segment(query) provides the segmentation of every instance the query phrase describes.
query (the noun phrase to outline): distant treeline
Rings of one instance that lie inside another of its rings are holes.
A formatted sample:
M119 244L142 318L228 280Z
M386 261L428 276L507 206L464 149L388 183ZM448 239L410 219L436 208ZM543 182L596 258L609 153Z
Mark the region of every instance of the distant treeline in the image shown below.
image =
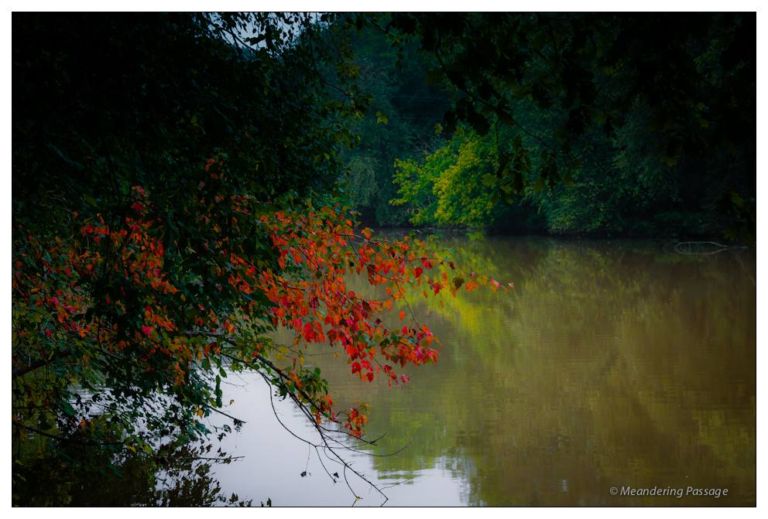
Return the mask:
M358 83L370 97L368 109L355 126L361 144L345 154L344 195L368 222L382 226L405 225L460 226L505 232L650 236L714 236L748 242L754 239L755 191L755 18L753 14L434 14L356 15L350 44Z

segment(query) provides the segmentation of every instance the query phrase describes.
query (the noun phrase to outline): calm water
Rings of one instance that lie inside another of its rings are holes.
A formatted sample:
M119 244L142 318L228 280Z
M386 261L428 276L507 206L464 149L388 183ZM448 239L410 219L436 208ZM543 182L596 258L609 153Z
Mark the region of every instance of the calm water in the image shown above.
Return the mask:
M731 250L708 256L684 256L657 245L632 242L576 242L539 239L485 239L447 238L440 241L464 267L515 283L514 292L479 291L436 299L413 298L418 318L429 324L443 342L439 364L410 370L411 384L396 388L360 382L351 376L343 359L314 346L307 360L323 368L339 406L364 401L370 403L370 435L387 434L372 454L400 453L384 457L347 453L354 466L383 488L391 505L755 505L755 260L753 251ZM268 388L256 376L243 374L228 377L224 401L234 400L227 410L248 423L223 441L228 452L245 458L214 469L224 492L278 505L350 505L355 499L343 483L333 484L320 465L316 453L284 431L272 414ZM727 497L653 497L611 496L610 487L728 488ZM297 434L313 440L312 431L288 402L276 402L279 415ZM383 500L363 482L349 476L362 505L378 505Z

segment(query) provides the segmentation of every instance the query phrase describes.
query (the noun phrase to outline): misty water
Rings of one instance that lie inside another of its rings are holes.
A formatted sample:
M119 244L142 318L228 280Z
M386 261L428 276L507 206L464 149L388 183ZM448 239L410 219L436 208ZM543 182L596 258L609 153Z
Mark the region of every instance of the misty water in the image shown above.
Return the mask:
M425 299L417 295L410 300L418 320L428 323L441 341L439 363L409 370L411 383L390 389L384 381L362 382L351 375L343 357L315 344L307 352L307 363L321 367L339 409L363 401L370 405L369 437L385 436L374 447L357 445L364 452L338 451L384 492L392 505L755 505L755 258L753 250L730 249L714 254L679 254L669 245L623 241L568 241L549 239L447 237L437 244L463 267L515 285L508 293L485 290ZM348 472L358 502L343 480L334 484L320 464L316 452L284 430L273 415L269 389L257 375L243 373L230 375L224 384L226 411L246 421L241 430L226 437L221 445L240 460L213 468L224 493L275 505L380 505L384 499L367 484ZM610 488L728 488L727 496L612 496ZM312 428L288 400L274 402L281 420L299 436L316 441ZM329 472L341 472L341 467L323 457ZM363 290L362 281L351 280L353 288ZM212 423L226 422L221 416L209 418Z

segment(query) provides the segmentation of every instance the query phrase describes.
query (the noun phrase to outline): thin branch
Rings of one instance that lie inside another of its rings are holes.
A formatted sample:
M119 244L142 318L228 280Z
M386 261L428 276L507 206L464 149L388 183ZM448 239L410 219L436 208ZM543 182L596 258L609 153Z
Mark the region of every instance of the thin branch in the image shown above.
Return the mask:
M14 369L12 373L13 378L17 378L37 369L48 365L56 361L71 355L71 351L65 351L54 354L51 358L47 359L40 359L27 366L22 367Z
M58 435L56 435L22 423L16 420L12 420L12 424L16 427L22 428L39 435L63 442L67 442L85 445L103 446L106 445L122 445L124 442L100 442L93 440L88 440L84 441Z
M388 496L382 492L380 488L372 482L361 473L355 469L328 444L328 438L326 434L312 418L305 406L301 403L295 395L288 393L288 395L291 399L308 418L317 431L324 446L344 467L344 479L350 491L354 495L356 499L360 499L352 487L346 475L347 468L385 498L381 505L382 506L389 500ZM274 414L280 425L293 436L299 440L311 446L316 448L320 446L298 435L293 431L287 427L278 414L274 404L274 396L270 390L270 403ZM271 388L272 384L268 377L260 371L258 372ZM329 474L329 475L335 483L335 478Z
M212 411L231 419L236 423L241 423L243 424L247 423L246 421L235 417L227 413L226 413L215 407L207 404L203 404L206 408Z

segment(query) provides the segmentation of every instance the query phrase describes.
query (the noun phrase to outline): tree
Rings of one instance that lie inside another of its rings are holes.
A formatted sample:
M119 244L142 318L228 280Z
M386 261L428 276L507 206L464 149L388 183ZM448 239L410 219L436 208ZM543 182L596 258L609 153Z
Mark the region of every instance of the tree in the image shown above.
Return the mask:
M385 326L379 315L393 307L407 285L424 284L432 293L459 289L464 282L448 277L454 263L430 257L420 241L376 241L369 229L358 230L346 211L328 195L339 169L339 149L354 142L345 120L361 110L360 92L340 74L330 85L318 64L327 59L338 60L333 24L324 15L262 14L249 15L14 15L13 298L13 367L14 485L22 485L30 467L72 443L94 449L116 469L126 465L113 460L144 458L158 468L160 452L173 453L210 432L198 418L222 410L220 383L229 370L257 369L282 397L291 398L315 425L323 440L342 433L361 439L366 419L364 407L337 410L320 371L303 366L303 348L320 344L341 349L352 373L368 381L379 375L394 383L404 383L398 367L438 360L429 327L405 319L398 329ZM377 300L347 290L344 275L359 274L384 291ZM295 345L276 345L267 336L279 325L295 331ZM41 449L23 448L36 441ZM21 505L26 493L16 492Z
M348 13L343 19L350 34L349 45L356 82L369 98L367 109L357 117L351 129L360 137L358 145L343 152L341 157L347 171L340 181L345 198L354 209L360 212L362 221L382 226L399 226L407 223L408 216L405 210L388 204L396 193L393 181L396 160L415 158L434 147L434 143L439 137L434 131L444 112L449 107L450 97L440 84L430 83L427 73L431 65L432 56L421 51L414 37L395 45L380 28L369 24L356 25L357 15Z
M420 40L422 48L435 56L435 71L454 91L454 103L443 119L449 137L462 122L482 138L495 139L495 158L485 161L485 169L494 168L495 181L487 177L487 192L496 194L499 204L517 205L520 194L545 215L548 229L555 232L716 235L749 241L754 234L755 167L754 110L754 16L738 14L633 14L481 13L395 14L385 28L394 35L413 35ZM465 130L465 139L475 139Z

